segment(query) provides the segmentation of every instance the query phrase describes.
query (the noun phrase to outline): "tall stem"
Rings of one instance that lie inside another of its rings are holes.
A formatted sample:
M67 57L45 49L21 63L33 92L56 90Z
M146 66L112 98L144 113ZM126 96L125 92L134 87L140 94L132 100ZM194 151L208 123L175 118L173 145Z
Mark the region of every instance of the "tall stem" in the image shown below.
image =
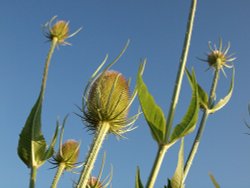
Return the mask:
M46 85L47 77L48 75L48 71L51 60L52 55L57 44L58 40L57 38L53 38L52 42L51 43L50 49L46 59L45 64L42 81L41 88L41 92L39 96L40 97L41 97L39 101L39 105L42 105L42 103L44 96ZM35 184L36 178L37 168L38 168L36 163L35 156L35 152L34 144L31 145L32 153L32 164L31 169L30 184L30 188L35 188ZM36 137L35 136L35 129L36 128L32 127L32 138ZM35 112L38 113L38 111Z
M165 155L169 147L165 146L159 146L156 158L154 162L154 163L151 173L149 177L148 182L146 186L146 188L153 188L157 177L162 163Z
M179 67L177 75L174 89L171 103L168 115L166 126L167 126L166 139L167 143L171 131L174 115L178 101L184 73L185 68L191 39L193 26L197 4L197 0L192 0L189 15L186 32L183 48L182 54L180 60ZM146 188L153 188L160 169L162 162L167 151L167 145L163 146L159 146L157 155L152 169L150 174Z
M43 96L45 91L46 85L46 83L48 75L48 71L52 56L53 53L56 47L58 42L58 38L54 37L51 42L51 44L49 52L47 56L44 69L42 81L41 90L43 92L42 94Z
M177 75L174 89L173 93L170 107L166 124L167 128L166 138L168 139L169 138L173 122L175 112L178 101L182 83L184 73L188 55L190 44L192 33L193 26L195 15L197 4L197 0L192 0L191 6L190 9L189 17L187 25L186 33L184 42L182 54L180 60L179 67Z
M31 170L30 177L30 181L29 188L35 188L36 179L37 169L36 167L32 167Z
M209 113L209 109L205 109L200 123L198 131L195 138L191 149L188 157L185 164L184 170L184 174L183 183L184 183L186 178L188 174L192 164L195 156L198 150L199 144L205 128L207 117L208 119ZM208 104L208 108L212 108L216 95L216 90L218 83L220 70L217 67L215 70L214 76L211 87Z
M87 183L90 177L92 169L93 169L94 165L95 162L101 147L104 140L110 128L110 124L106 122L102 122L104 123L100 124L98 129L95 135L92 145L88 154L87 160L85 162L84 168L79 179L77 186L77 188L86 188Z
M65 164L64 163L60 163L60 164L57 169L57 171L52 183L51 188L56 188L60 178L65 169Z

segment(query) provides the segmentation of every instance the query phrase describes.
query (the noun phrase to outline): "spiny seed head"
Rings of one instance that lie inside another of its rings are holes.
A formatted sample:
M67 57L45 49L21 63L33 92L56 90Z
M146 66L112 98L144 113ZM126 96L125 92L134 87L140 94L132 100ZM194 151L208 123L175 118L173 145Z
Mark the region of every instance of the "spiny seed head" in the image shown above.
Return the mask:
M65 164L65 168L66 170L70 170L70 169L74 168L75 164L77 163L79 152L79 142L78 142L74 140L70 139L71 140L68 140L63 144L54 158L54 164L58 164L63 163Z
M77 31L72 34L69 34L69 22L63 21L65 20L61 20L57 21L52 27L52 23L56 18L56 16L54 16L51 20L44 25L44 33L47 38L51 41L54 39L57 39L57 44L60 45L70 45L70 43L66 42L66 38L67 39L73 36L78 33L81 29L81 28L77 30Z
M226 56L221 52L217 50L212 51L209 55L208 53L207 61L210 67L211 66L220 68L224 67L222 66L225 65L227 60Z
M53 26L50 31L50 39L53 40L51 39L56 38L58 39L58 43L62 44L67 39L69 35L69 31L68 22L67 22L63 20L59 20L61 21L57 21Z
M103 188L103 186L101 182L95 177L90 177L87 184L86 188Z
M207 59L202 61L206 61L208 63L209 67L213 67L215 69L221 69L223 72L223 69L224 67L231 68L234 66L230 64L227 64L232 62L237 58L231 56L233 56L232 54L230 55L227 54L230 48L230 43L228 43L228 46L223 49L222 41L221 38L219 44L219 48L218 50L215 44L213 49L212 45L211 47L211 42L209 42L209 45L210 53L207 54Z
M128 83L124 76L120 73L115 71L105 71L97 77L89 87L90 87L86 97L86 103L84 111L84 119L88 124L88 128L95 131L99 125L103 122L108 122L110 125L110 132L118 135L124 132L124 128L127 127L128 120L127 119L128 112L131 102L131 100Z

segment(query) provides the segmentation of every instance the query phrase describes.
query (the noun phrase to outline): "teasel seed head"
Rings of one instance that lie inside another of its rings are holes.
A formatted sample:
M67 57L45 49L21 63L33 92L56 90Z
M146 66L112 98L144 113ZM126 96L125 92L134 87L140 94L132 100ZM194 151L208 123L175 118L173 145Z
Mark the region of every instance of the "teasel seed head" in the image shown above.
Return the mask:
M107 188L109 185L111 188L111 184L113 173L113 168L111 168L111 170L109 174L102 180L101 181L104 168L106 157L106 153L104 152L102 160L101 168L100 168L98 176L94 177L96 176L90 176L90 178L88 180L86 188Z
M225 75L225 73L223 67L229 68L233 68L233 64L231 63L237 58L233 57L234 54L227 55L230 48L230 44L229 41L227 46L223 48L222 39L220 39L219 44L219 49L214 43L214 47L213 48L210 41L208 44L208 48L209 46L210 51L211 52L207 53L207 59L200 59L203 61L207 62L209 66L209 68L212 67L215 69L220 70L222 70Z
M90 177L88 181L87 187L85 188L104 188L101 182L95 177Z
M94 131L105 122L109 123L110 127L109 133L112 133L116 135L120 136L124 133L131 130L131 125L135 121L134 117L128 119L128 114L129 108L132 103L134 99L134 96L131 97L129 89L129 83L121 73L112 70L108 70L103 72L93 80L93 82L89 85L85 94L85 103L83 107L83 119L87 124L87 129Z
M69 34L69 21L60 20L58 21L52 26L53 21L55 20L57 16L54 16L51 20L44 25L44 34L51 42L55 37L57 40L57 44L60 45L72 45L65 40L69 38L70 38L78 33L81 29L80 27L78 30L71 34Z
M61 164L62 162L65 166L65 168L66 170L70 170L74 168L77 163L78 158L79 154L80 143L72 139L68 139L62 146L61 145L58 152L53 158L53 162L50 162L57 166Z

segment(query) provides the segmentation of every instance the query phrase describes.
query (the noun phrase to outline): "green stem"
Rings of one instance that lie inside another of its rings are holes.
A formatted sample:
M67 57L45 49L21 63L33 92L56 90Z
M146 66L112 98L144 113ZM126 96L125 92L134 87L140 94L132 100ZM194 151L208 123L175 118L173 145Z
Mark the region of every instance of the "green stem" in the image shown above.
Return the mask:
M54 177L51 187L52 188L56 188L60 178L65 169L65 164L64 163L60 163L60 165L59 165L55 176Z
M49 66L51 59L52 55L57 44L58 40L57 38L53 38L50 49L48 55L46 59L43 75L41 87L41 92L39 97L42 97L39 100L39 105L42 105L42 103L46 86L46 84L48 73ZM31 169L30 184L30 188L34 188L35 187L35 183L37 170L38 167L37 166L35 158L35 152L34 144L31 145L32 153L32 165ZM35 131L35 129L32 125L32 138L34 138L36 134ZM39 113L37 110L35 113ZM39 109L38 107L37 109Z
M172 98L170 108L168 115L166 126L167 126L166 135L166 141L168 142L171 130L174 117L174 115L178 101L184 73L185 68L191 39L193 26L197 4L197 0L192 0L187 26L183 49L180 61L174 89ZM159 146L157 155L152 169L150 174L146 188L153 188L160 169L163 160L168 148L166 144L165 146Z
M148 179L148 181L146 187L147 188L153 188L161 166L165 155L169 147L168 148L165 144L165 146L159 146L156 158L150 175Z
M204 131L205 126L207 118L208 118L208 110L205 110L203 114L197 134L193 143L192 148L187 159L186 164L185 162L184 172L183 183L184 183L191 166L194 158L197 152L199 145L201 137Z
M94 165L95 162L101 147L104 140L110 128L110 124L107 122L102 122L104 123L100 124L98 129L95 135L95 137L94 139L86 161L77 185L77 188L86 188L87 183L90 177L92 169L93 169Z
M191 6L190 9L189 18L188 20L186 33L184 42L182 54L180 60L179 67L177 75L174 89L173 93L170 107L169 111L166 125L167 127L166 139L168 140L172 127L174 116L176 108L178 101L182 83L184 73L186 65L188 55L190 44L192 33L193 26L197 4L197 0L192 0Z
M221 69L217 68L216 67L213 80L210 93L209 98L209 103L208 101L209 105L209 108L212 108L213 106L214 100L215 102L216 95L216 91L218 83L220 70Z
M213 107L213 103L214 103L216 95L216 90L218 83L219 77L219 73L220 71L219 68L215 69L214 77L212 83L209 98L208 105L208 109L205 109L200 123L199 128L198 130L188 157L185 164L184 171L183 184L188 174L192 164L195 156L198 150L199 145L205 128L207 117L208 119L209 113L209 109Z
M47 78L48 76L48 71L52 56L53 53L56 47L58 42L58 38L54 37L51 42L51 44L49 52L46 59L44 70L43 75L41 88L42 94L43 97L45 91Z
M36 167L32 167L31 170L30 177L30 181L29 188L35 188L36 176L37 172L37 168Z

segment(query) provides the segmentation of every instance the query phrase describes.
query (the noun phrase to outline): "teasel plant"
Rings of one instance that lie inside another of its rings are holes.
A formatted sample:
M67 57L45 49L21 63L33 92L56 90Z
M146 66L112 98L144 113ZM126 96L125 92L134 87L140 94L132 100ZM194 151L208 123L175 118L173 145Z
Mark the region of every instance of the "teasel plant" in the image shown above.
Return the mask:
M60 178L62 174L66 171L70 172L74 172L73 170L77 169L83 166L83 163L78 162L78 160L80 149L80 142L73 139L70 139L66 140L63 144L63 139L64 129L68 115L64 118L63 123L63 124L61 128L60 138L59 145L59 150L53 157L52 155L52 160L49 160L49 162L54 166L51 168L56 168L57 170L52 183L51 188L56 188L58 184ZM59 126L59 122L57 120L57 126Z
M137 94L136 90L131 94L129 88L130 84L121 73L116 71L110 70L111 66L115 64L120 58L123 55L129 44L129 39L124 48L115 60L107 66L104 70L99 73L100 69L104 66L108 58L108 54L104 60L94 73L88 83L83 95L81 112L82 112L81 118L89 131L93 132L94 136L93 141L84 164L84 166L77 184L77 188L85 188L89 179L97 157L101 147L105 139L108 135L113 134L119 138L123 137L124 133L131 131L134 129L133 125L140 113L128 118L129 109Z
M59 127L57 126L53 137L51 142L49 146L47 144L41 130L42 126L41 121L42 107L47 80L49 67L53 53L56 47L69 44L66 40L71 37L78 33L80 29L70 35L69 32L69 22L61 20L53 24L56 18L54 16L51 20L44 25L43 30L45 37L50 41L50 47L45 63L40 92L38 97L33 107L19 136L18 146L17 151L19 158L25 163L27 167L31 169L30 176L30 180L29 187L34 188L36 181L37 169L41 166L53 155L54 151L54 146L56 142Z
M160 106L157 105L153 97L149 92L147 87L142 78L141 69L144 69L145 64L146 60L142 63L139 69L137 79L137 84L138 96L143 113L151 132L153 138L156 142L158 146L158 149L153 166L146 184L146 188L153 188L154 186L165 156L170 147L172 146L179 140L194 130L198 119L199 107L199 102L198 89L196 81L196 77L194 71L192 71L191 77L189 80L191 87L192 91L192 95L190 104L183 118L180 123L175 126L172 131L174 117L179 98L180 93L188 55L191 39L194 22L195 15L197 4L197 0L192 0L190 8L189 16L187 24L186 33L183 46L182 54L180 60L171 102L167 118L165 116L163 111ZM138 167L136 177L136 188L143 188L144 186L140 179L140 172ZM183 174L183 169L179 168L176 175L177 179L176 181L181 182L181 174ZM173 188L180 188L179 184L174 184L173 180L170 186Z
M210 41L208 45L210 51L207 54L207 59L200 59L205 62L210 66L208 67L213 69L213 77L209 95L204 91L202 87L198 84L199 99L200 103L200 108L203 112L199 126L195 138L184 167L183 182L184 183L194 159L195 156L198 150L199 145L205 128L208 117L224 107L230 100L233 93L234 85L234 73L235 75L234 67L232 63L236 59L232 54L228 54L230 47L230 43L225 47L223 48L222 40L220 37L218 49L215 43L213 48ZM232 76L231 80L230 87L226 96L218 101L217 101L216 97L216 93L219 79L221 71L226 77L226 75L224 68L228 68L232 69ZM189 79L191 79L191 74L186 69Z
M210 41L208 44L210 51L207 55L207 59L199 59L209 64L209 69L213 67L214 74L209 95L204 91L200 85L196 82L198 90L199 102L199 107L203 112L198 130L186 161L184 159L184 137L182 140L179 153L178 161L177 165L176 170L172 178L168 180L168 184L165 188L185 188L185 181L189 172L191 165L198 150L199 144L201 140L203 134L207 119L209 115L214 113L219 110L226 105L229 101L232 95L234 86L234 71L232 63L235 59L232 54L228 55L228 52L230 48L230 43L225 47L223 49L222 39L220 39L219 44L219 49L215 44L213 48ZM226 74L223 68L231 68L233 69L231 82L229 90L227 95L216 103L216 91L219 79L220 71L226 76ZM211 180L215 188L219 188L219 185L212 174L209 174ZM194 78L190 72L186 68L186 73L188 78L191 83Z

